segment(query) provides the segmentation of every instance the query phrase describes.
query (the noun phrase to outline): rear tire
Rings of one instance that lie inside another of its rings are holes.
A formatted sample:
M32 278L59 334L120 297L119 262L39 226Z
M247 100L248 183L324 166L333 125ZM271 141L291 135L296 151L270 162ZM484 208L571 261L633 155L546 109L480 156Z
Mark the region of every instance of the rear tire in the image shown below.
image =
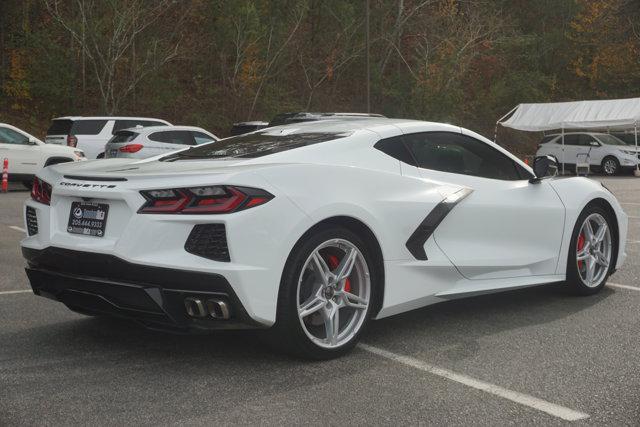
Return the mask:
M272 343L296 356L308 359L323 360L339 357L352 350L370 320L379 280L372 252L364 240L350 230L339 226L327 226L316 231L301 240L293 249L284 268L279 294L276 323L270 332Z
M602 171L605 175L610 176L616 175L620 169L620 163L615 157L611 156L606 156L603 160L601 165Z
M616 250L618 243L616 232L612 226L614 220L606 210L598 205L588 205L578 217L572 234L567 263L567 285L572 293L580 295L591 295L600 291L605 285L610 274L614 267Z

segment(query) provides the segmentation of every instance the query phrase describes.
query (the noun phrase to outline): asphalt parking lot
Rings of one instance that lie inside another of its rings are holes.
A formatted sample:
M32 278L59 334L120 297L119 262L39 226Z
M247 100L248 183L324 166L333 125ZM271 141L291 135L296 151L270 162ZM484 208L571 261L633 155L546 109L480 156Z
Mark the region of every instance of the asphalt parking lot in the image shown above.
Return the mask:
M617 196L630 218L627 264L610 279L611 284L595 297L571 297L556 286L540 287L443 303L372 323L361 344L350 356L335 361L312 363L289 358L258 343L254 332L223 332L201 336L181 336L149 331L128 322L80 316L58 304L30 293L18 244L23 235L22 202L30 193L16 190L0 196L0 425L249 424L483 424L562 424L573 420L577 424L639 425L640 413L640 179L632 177L602 179Z

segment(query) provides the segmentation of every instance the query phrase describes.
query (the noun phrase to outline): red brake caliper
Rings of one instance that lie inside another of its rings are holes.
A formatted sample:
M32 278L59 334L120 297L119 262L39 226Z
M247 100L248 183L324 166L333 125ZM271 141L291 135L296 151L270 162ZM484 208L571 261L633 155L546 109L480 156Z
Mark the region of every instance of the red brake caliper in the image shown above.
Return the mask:
M583 233L580 233L579 237L578 235L577 246L577 252L579 252L584 248L585 244L585 238ZM583 262L584 261L580 260L578 262L578 268L581 269L582 267Z
M332 271L333 270L338 267L339 263L339 262L338 258L334 255L328 255L328 259L329 267ZM350 281L351 280L347 278L345 282L345 286L344 290L347 292L351 292Z

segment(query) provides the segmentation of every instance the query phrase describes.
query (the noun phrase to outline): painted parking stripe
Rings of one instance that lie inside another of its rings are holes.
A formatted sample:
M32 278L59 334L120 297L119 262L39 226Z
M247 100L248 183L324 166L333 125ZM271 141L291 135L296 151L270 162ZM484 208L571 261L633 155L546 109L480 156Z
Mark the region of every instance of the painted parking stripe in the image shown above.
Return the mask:
M357 346L364 350L379 356L405 365L467 386L511 401L540 411L567 421L575 421L588 418L588 414L577 411L528 395L514 391L445 369L435 366L429 364L414 358L397 354L377 347L361 343Z
M16 231L18 231L24 233L26 233L26 230L23 228L15 226L10 226L8 227Z
M607 286L624 289L637 291L640 292L640 287L638 287L627 285L620 284L614 283L607 283Z
M21 294L19 293L32 293L33 291L29 289L29 290L24 289L26 290L22 290L4 291L0 291L0 295Z

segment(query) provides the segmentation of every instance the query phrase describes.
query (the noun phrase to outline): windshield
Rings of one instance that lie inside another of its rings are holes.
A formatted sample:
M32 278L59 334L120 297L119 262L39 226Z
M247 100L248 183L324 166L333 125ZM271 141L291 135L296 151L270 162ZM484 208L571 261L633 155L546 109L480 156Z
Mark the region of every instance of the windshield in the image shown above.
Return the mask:
M322 132L298 133L286 135L278 134L270 134L273 130L259 132L232 137L172 154L161 159L163 161L171 161L189 159L236 158L255 158L306 146L346 137L351 133Z
M607 134L603 134L601 135L597 135L598 140L599 140L604 144L609 145L613 145L626 146L627 144L618 138L612 135Z

